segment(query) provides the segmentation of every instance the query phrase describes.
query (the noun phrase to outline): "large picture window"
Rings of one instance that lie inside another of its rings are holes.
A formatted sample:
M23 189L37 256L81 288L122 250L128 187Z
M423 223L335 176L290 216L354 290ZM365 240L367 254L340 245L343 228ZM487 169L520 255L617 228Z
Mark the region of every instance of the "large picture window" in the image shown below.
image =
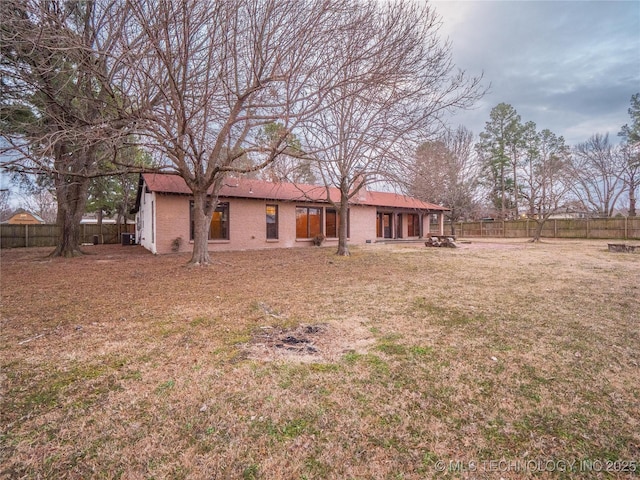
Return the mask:
M301 239L306 239L313 238L322 233L321 227L322 209L317 207L296 207L296 238Z
M325 236L329 238L337 238L339 230L341 219L339 211L332 209L326 209L325 218ZM349 226L349 211L347 214L347 236L350 237Z
M420 230L419 215L415 214L407 214L408 226L408 237L415 237L420 236Z
M266 239L278 239L278 209L277 205L266 205Z
M209 231L208 240L229 240L229 203L219 203L217 207L213 213ZM194 240L195 224L193 212L194 206L194 202L190 201L190 240Z

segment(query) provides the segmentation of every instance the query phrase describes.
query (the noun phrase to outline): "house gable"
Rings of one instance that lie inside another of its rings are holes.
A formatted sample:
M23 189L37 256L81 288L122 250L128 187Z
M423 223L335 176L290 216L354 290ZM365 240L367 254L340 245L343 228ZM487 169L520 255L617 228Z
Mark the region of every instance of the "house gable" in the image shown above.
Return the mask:
M9 224L24 224L28 225L35 224L41 224L45 222L41 217L26 210L23 209L19 209L14 212L11 215L4 223Z

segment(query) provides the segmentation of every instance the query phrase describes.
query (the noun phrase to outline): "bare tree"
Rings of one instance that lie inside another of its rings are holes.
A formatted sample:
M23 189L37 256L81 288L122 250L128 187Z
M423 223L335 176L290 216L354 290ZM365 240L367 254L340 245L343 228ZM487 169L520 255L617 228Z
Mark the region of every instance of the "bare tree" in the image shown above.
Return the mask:
M623 138L623 144L621 153L623 156L624 178L627 188L629 203L628 215L636 217L636 200L637 196L636 191L640 183L640 93L635 93L631 99L631 107L627 110L632 120L631 125L625 124L622 128L618 135Z
M640 142L636 141L635 143L629 142L623 144L620 150L620 155L622 156L623 174L623 179L625 183L628 196L628 216L633 217L637 216L636 202L637 196L637 190L640 185Z
M272 182L287 182L316 185L318 181L318 177L314 172L314 165L311 160L283 154L278 157L277 160L264 169L261 176L266 180Z
M304 157L302 152L299 138L294 134L290 134L287 143L289 146L288 152L292 154L282 153L260 173L263 179L273 182L284 182L308 184L316 184L318 180L314 170L314 166L311 160ZM265 126L264 131L264 142L268 144L274 140L274 136L278 135L281 127L278 123Z
M4 189L0 189L0 222L5 221L10 214L12 210L11 205L11 190L2 188Z
M528 202L528 216L536 221L536 228L532 239L533 243L539 241L544 225L548 219L565 205L573 185L570 164L570 150L565 144L563 137L558 137L549 130L545 129L538 133L533 122L527 122L525 135L526 149L526 160L522 177L525 184L521 187L521 194Z
M479 79L467 79L462 72L454 72L448 44L442 43L438 35L438 18L431 6L401 1L385 3L371 1L359 3L350 17L357 20L356 26L338 29L333 36L336 40L334 64L346 66L334 74L334 84L324 97L324 107L305 123L301 135L304 151L315 160L319 174L327 190L327 199L339 212L337 255L350 255L347 243L347 220L349 204L367 184L383 181L408 184L408 170L417 146L440 130L442 114L449 109L467 107L483 94L479 89ZM330 187L339 188L341 198L336 202L329 197Z
M47 176L53 180L58 207L57 219L61 232L57 247L52 255L73 256L80 253L80 220L84 212L90 178L104 174L100 169L100 159L111 154L121 134L132 122L127 100L129 93L114 86L117 75L128 76L122 71L130 62L122 61L130 52L121 42L128 15L122 1L112 0L77 2L25 0L4 0L0 5L2 32L0 44L2 84L1 116L2 136L9 144L0 154L12 153L12 160L4 163L4 169Z
M24 209L36 214L46 223L50 224L56 222L57 216L57 203L53 194L47 188L41 188L29 194L22 195L22 199L20 203L23 205Z
M420 145L415 156L415 171L410 188L411 194L423 200L437 203L450 209L446 216L451 223L451 233L455 236L455 222L471 216L477 209L481 167L479 160L473 149L473 134L463 126L459 126L454 132L448 132L438 140Z
M574 148L571 165L574 182L573 191L587 210L594 211L599 215L610 217L616 207L617 203L625 188L623 176L624 167L620 153L609 141L608 135L595 134L585 142L578 145Z
M350 2L333 0L231 0L222 2L214 0L141 0L131 2L133 15L128 28L135 34L142 32L151 51L136 62L137 73L130 78L142 104L150 104L149 98L162 98L139 125L147 146L165 156L172 169L182 176L193 194L194 246L190 263L201 266L210 263L208 248L208 227L218 202L218 193L227 174L253 171L264 167L290 149L291 133L299 122L319 105L330 77L328 69L321 73L320 69L330 63L333 27ZM266 125L279 125L265 144L262 133Z
M540 159L541 138L538 132L535 122L529 121L523 125L522 136L524 159L522 166L523 170L523 186L520 190L523 197L528 204L526 215L530 218L534 218L536 214L536 199L539 196L541 185L536 179L536 166Z

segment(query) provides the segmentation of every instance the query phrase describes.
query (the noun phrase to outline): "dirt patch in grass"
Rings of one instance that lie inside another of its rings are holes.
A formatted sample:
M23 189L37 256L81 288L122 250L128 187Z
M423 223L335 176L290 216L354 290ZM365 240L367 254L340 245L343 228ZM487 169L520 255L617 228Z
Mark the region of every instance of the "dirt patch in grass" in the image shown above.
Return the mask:
M345 354L364 354L375 341L375 336L365 326L365 322L357 318L346 319L339 324L329 324L325 323L309 325L301 324L294 328L284 328L277 326L261 326L255 330L250 340L244 347L248 358L261 361L280 361L310 363L322 363L339 361Z
M47 249L2 250L0 260L1 313L0 324L0 478L189 478L337 479L348 478L629 478L640 457L640 256L608 253L606 241L555 240L533 245L521 240L473 241L456 249L428 248L418 244L373 245L353 249L351 258L336 257L329 248L216 253L211 268L188 268L185 254L155 256L136 246L89 246L90 255L68 260L46 258ZM574 466L567 472L550 471L562 461ZM492 470L500 459L509 461L512 469ZM470 471L470 462L480 462L482 470Z

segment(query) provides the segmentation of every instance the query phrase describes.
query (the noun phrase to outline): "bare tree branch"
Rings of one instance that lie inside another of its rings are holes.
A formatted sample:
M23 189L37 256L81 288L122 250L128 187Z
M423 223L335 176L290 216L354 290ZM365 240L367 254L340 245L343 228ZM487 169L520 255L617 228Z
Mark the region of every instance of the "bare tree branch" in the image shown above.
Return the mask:
M85 204L90 179L103 175L104 159L128 137L135 127L134 123L141 112L132 108L128 99L133 92L127 90L119 80L130 75L131 55L140 56L131 45L142 46L135 34L127 29L128 10L123 2L116 0L77 2L41 2L37 0L7 0L0 3L2 33L0 43L2 81L0 85L2 97L0 119L5 146L0 149L0 155L10 157L1 167L8 170L46 176L52 179L58 204L58 220L62 233L54 255L72 256L79 253L79 227Z
M341 218L346 218L349 201L369 184L382 181L406 185L413 154L420 143L435 136L443 127L442 116L447 110L468 107L483 94L478 78L468 79L462 72L454 72L449 45L441 42L438 34L439 20L430 6L401 1L383 4L372 1L354 4L348 18L357 20L355 28L349 22L337 29L334 64L341 67L334 76L334 82L324 98L324 108L305 121L301 134L303 149L310 158L314 158L328 194L330 187L338 187L341 193L339 205ZM348 255L346 221L339 228L338 255Z
M346 16L357 7L348 0L320 0L305 2L294 0L235 0L220 2L212 0L160 1L130 0L134 30L141 32L150 48L147 55L137 60L138 73L130 78L139 84L130 88L141 93L140 106L152 104L151 100L144 97L144 91L161 99L139 122L143 142L166 157L174 170L184 178L194 197L195 237L192 264L206 264L210 261L207 246L208 225L217 203L217 193L226 174L233 173L248 173L265 167L290 148L289 139L302 122L321 109L336 75L334 57L336 28L356 28L356 22ZM277 122L281 129L265 144L262 132L265 127Z
M611 216L624 189L624 182L623 175L624 167L622 163L623 158L618 149L609 143L608 135L595 134L590 139L574 148L572 159L572 175L575 181L573 191L583 204L586 209L607 217Z

